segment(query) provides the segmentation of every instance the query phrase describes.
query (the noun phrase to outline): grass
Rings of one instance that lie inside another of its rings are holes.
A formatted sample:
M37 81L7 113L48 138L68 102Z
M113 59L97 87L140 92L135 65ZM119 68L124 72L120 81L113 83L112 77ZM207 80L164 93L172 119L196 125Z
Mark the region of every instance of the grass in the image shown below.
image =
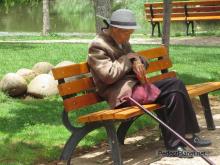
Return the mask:
M27 35L22 34L20 35L4 36L0 36L0 40L3 41L15 41L32 40L62 40L79 39L93 39L95 35L95 33L79 34L81 33L77 34L74 34L64 35L57 33L51 33L51 34L47 36Z
M4 73L12 72L16 72L18 69L23 68L31 68L33 67L35 63L42 61L47 61L54 65L62 61L67 60L73 61L76 62L80 62L85 60L85 56L81 56L82 54L86 54L87 50L85 45L60 44L54 44L56 45L51 44L45 45L34 44L30 45L26 44L0 44L0 57L1 65L5 66L1 68L0 73L0 77L2 77ZM16 66L15 64L16 61Z
M70 134L64 127L61 122L62 102L61 98L57 96L49 97L44 99L34 100L27 100L13 99L2 93L0 93L0 165L6 165L35 164L43 162L49 162L58 159L64 144L70 135ZM35 63L42 61L47 61L54 65L62 61L67 60L78 62L85 61L87 52L87 45L83 44L4 44L0 44L0 59L1 63L0 70L0 80L7 72L15 72L21 68L32 68ZM219 68L220 58L220 47L209 47L201 46L197 47L187 46L171 46L170 53L174 65L173 69L177 71L181 79L183 79L186 84L203 82L206 81L215 81L219 80L220 74ZM89 147L100 142L106 138L105 132L102 128L92 132L80 143L80 147ZM130 134L146 126L155 126L155 122L144 116L137 120L130 130ZM76 119L79 115L89 111L93 111L105 108L107 106L105 102L104 103L87 108L83 108L82 112L71 113L71 119ZM151 47L155 47L155 45L134 45L134 50L142 50ZM219 97L220 94L216 93Z
M51 33L50 35L46 36L37 36L36 33L33 37L33 35L22 35L6 36L0 36L0 41L16 41L39 40L69 40L88 39L93 39L95 35L95 33L91 33L81 34L82 33L76 34L69 34L65 35L57 33ZM176 25L174 26L178 29L182 29L183 28L183 30L177 31L173 30L172 34L171 32L171 37L186 38L188 38L198 36L203 37L208 36L219 37L220 35L220 31L213 28L212 29L214 30L206 31L201 31L195 32L195 35L190 34L189 36L186 36L184 29L181 25ZM148 37L153 38L158 38L157 33L156 31L153 37L151 35L150 27L149 27L147 35L146 32L137 32L132 35L132 38L143 38ZM171 30L172 32L172 29Z

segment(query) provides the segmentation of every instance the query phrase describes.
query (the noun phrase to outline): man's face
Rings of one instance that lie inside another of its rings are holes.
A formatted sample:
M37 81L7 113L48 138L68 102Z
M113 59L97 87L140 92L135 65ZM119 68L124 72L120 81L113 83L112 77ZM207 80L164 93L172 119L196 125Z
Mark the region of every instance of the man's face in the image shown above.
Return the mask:
M122 44L128 42L130 38L130 35L135 31L132 29L124 29L113 27L112 28L112 33L114 38L118 44Z

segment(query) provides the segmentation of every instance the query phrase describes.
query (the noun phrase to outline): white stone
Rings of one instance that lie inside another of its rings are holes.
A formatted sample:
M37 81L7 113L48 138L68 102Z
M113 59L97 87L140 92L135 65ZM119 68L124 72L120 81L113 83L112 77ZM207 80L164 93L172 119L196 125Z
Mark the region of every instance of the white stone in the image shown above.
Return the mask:
M27 81L29 82L30 81L35 77L37 76L37 73L34 71L30 69L24 68L20 68L22 69L19 69L16 73L21 76Z
M37 97L41 98L47 96L56 95L58 92L57 85L57 81L55 81L53 77L51 75L47 74L40 74L32 80L28 86L28 93L36 97Z
M13 96L12 97L16 96L20 96L26 93L27 89L27 83L25 79L21 76L15 73L9 73L5 75L2 79L0 85L0 90L9 94L9 96Z
M55 66L55 68L59 67L71 65L76 63L73 62L71 61L63 61L59 63Z
M45 74L49 73L54 66L51 64L47 62L39 62L35 64L32 69L34 71L37 73L41 74Z

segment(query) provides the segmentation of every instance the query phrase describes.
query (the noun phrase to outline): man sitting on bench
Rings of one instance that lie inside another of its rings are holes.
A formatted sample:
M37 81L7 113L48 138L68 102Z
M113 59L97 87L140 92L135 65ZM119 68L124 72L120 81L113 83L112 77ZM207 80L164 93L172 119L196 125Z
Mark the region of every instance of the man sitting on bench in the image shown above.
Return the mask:
M137 27L134 15L130 10L124 9L120 9L112 13L111 19L109 21L105 20L105 22L108 22L108 27L102 30L91 43L89 47L88 63L90 67L99 95L105 99L110 104L111 108L119 108L127 106L131 106L129 102L122 99L128 96L133 96L134 89L140 84L137 75L143 75L148 65L145 59L132 52L129 42L130 35L132 34ZM161 92L155 103L167 106L167 110L159 110L155 112L159 117L162 120L181 135L186 138L195 146L207 146L212 143L208 140L203 140L194 134L200 131L194 110L193 109L190 99L184 84L181 80L174 78L168 78L154 83L161 91ZM163 128L161 127L165 145L168 150L185 151L184 146L178 138ZM141 100L135 100L139 102ZM139 93L140 98L141 93Z

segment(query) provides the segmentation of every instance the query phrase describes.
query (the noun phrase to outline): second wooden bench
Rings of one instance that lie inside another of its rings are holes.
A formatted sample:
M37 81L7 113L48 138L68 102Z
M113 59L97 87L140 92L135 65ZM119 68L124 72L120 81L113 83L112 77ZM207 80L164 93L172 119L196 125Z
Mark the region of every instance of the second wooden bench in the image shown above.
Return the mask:
M186 34L189 35L189 26L191 25L192 29L192 33L193 35L195 31L194 28L194 21L208 21L212 20L213 21L220 20L220 0L198 0L196 1L172 1L171 20L173 22L179 21L180 22L185 22L186 28ZM163 22L163 2L160 2L156 3L146 3L144 4L145 8L145 12L147 20L151 23L152 28L152 32L151 34L153 37L154 33L154 30L157 25L158 29L158 36L162 35L161 34L160 27L160 23Z

